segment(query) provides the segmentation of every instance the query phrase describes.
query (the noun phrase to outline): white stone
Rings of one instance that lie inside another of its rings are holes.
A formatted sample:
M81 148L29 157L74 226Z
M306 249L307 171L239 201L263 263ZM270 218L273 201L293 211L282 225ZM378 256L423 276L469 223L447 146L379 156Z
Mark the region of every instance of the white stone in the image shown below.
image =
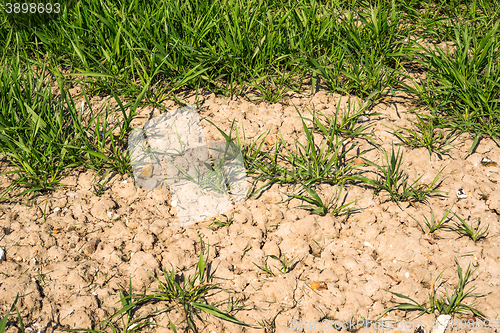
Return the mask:
M4 261L5 259L6 261L6 257L5 252L1 247L0 249L0 262Z
M357 120L358 123L368 122L370 119L369 117L365 116L360 116Z
M444 333L445 330L451 318L451 316L449 315L440 315L437 319L435 328L433 327L432 333Z

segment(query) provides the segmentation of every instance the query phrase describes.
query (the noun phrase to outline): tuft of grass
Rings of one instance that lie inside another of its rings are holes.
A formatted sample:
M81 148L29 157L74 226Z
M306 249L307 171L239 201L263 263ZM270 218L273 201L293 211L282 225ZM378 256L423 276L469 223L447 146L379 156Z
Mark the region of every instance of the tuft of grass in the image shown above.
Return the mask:
M477 223L475 226L471 223L470 225L463 219L455 213L452 213L459 219L460 223L456 223L455 227L451 227L451 230L457 233L462 236L467 236L472 239L475 243L483 238L486 238L489 229L489 225L485 228L480 228L481 220L480 216L477 219Z
M285 274L289 272L296 265L295 258L293 259L288 260L284 254L283 253L283 258L275 256L276 255L266 255L264 260L263 258L262 261L262 265L260 266L254 263L253 264L257 267L270 275L274 277L276 275L268 265L268 258L271 258L277 261L281 264L281 267L278 267L274 266L280 273Z
M418 122L411 121L416 128L416 129L401 128L397 131L393 130L393 134L401 140L401 143L397 143L397 145L405 145L414 148L427 148L427 149L431 158L433 152L440 154L445 154L455 147L447 147L454 139L450 132L445 138L442 132L438 132L434 126L436 119L429 116L417 114ZM400 131L405 131L409 135L404 136Z
M220 283L212 283L213 275L208 273L207 267L208 253L205 259L205 245L200 237L200 256L193 275L187 276L177 274L173 266L169 273L163 269L164 282L150 274L159 284L160 290L152 290L153 294L133 294L132 289L132 284L130 279L128 293L120 292L120 300L122 308L109 317L99 323L97 330L79 328L65 330L71 332L85 331L92 333L105 333L109 327L115 332L131 333L156 324L148 319L163 313L168 313L175 310L184 312L184 317L186 324L185 332L199 332L194 319L199 318L201 312L214 316L220 319L248 327L252 326L242 322L227 312L222 311L213 305L209 304L207 298L211 296L213 292L220 289ZM139 308L150 303L161 304L166 304L166 306L138 318L134 317ZM175 333L177 329L173 322L169 320L170 327ZM117 326L115 318L121 318L121 325ZM237 309L242 307L236 307L232 304L228 304L230 309Z
M88 329L82 328L70 329L66 329L63 331L72 332L78 332L82 331L92 333L107 333L109 328L114 332L133 333L146 327L157 326L159 325L147 319L166 311L165 309L154 311L145 315L135 318L134 318L137 310L142 303L132 291L132 283L130 278L129 280L129 287L128 292L125 293L120 289L120 301L122 308L109 317L100 322L97 329ZM116 322L116 318L120 318L121 326Z
M268 255L269 257L278 261L281 265L281 267L279 268L275 266L274 267L278 269L282 274L285 274L289 272L294 265L295 259L296 258L288 260L287 259L285 254L283 254L283 259L274 255Z
M109 105L98 113L91 109L84 115L84 103L77 107L74 99L69 93L64 80L59 76L48 73L47 66L41 66L37 73L29 66L23 67L18 60L13 60L9 65L11 70L0 72L0 136L0 154L5 155L14 170L4 173L11 177L12 185L0 197L1 198L11 189L18 188L23 189L16 196L28 195L32 196L61 187L60 180L72 169L80 166L97 170L110 169L123 173L130 173L128 156L123 142L112 133L120 124L111 125L108 121ZM49 83L55 79L60 90L60 96L55 96Z
M5 315L4 317L0 319L0 333L4 333L6 331L8 320L8 318L10 314L14 309L16 310L17 318L19 326L20 331L23 333L25 332L24 325L19 311L16 305L19 297L19 294L17 294L15 299L10 309Z
M382 166L363 158L367 164L378 168L377 179L372 179L362 176L354 176L352 177L374 187L376 195L382 191L386 191L391 200L399 204L400 201L419 202L425 202L430 195L443 192L435 189L437 181L444 169L441 169L431 183L427 185L419 185L417 184L423 176L421 176L412 183L408 181L409 175L402 170L403 155L398 148L398 153L394 152L393 146L390 158L387 153L383 150L386 162L386 165Z
M323 216L330 213L331 214L336 215L347 212L348 214L352 209L346 207L361 199L357 199L348 203L345 203L345 196L342 202L342 194L343 188L341 185L340 190L336 191L332 194L331 198L325 202L320 196L317 192L310 187L302 183L303 190L298 194L285 194L289 197L288 201L294 198L302 200L307 202L311 205L302 205L298 207L311 211L313 214L317 214ZM306 191L308 195L302 195L303 191Z
M473 143L467 155L468 156L478 145L482 135L488 136L500 147L500 123L499 119L500 99L499 81L500 77L500 63L498 59L500 52L500 40L498 34L499 21L483 36L469 25L461 24L454 26L453 53L449 49L443 50L438 47L432 47L427 48L419 44L415 49L417 54L414 59L427 69L427 78L426 82L415 83L415 88L403 83L405 89L421 98L423 106L428 106L431 110L432 116L437 118L441 128L448 128L458 135L464 133L470 133L474 135Z
M331 143L335 141L336 136L340 136L344 138L352 138L361 137L366 139L375 145L375 141L371 139L376 135L367 131L373 126L373 122L363 125L358 122L359 118L367 113L367 109L370 107L371 103L365 103L357 112L351 104L351 100L350 96L347 102L348 103L347 110L344 111L343 115L340 115L341 98L336 107L335 115L334 115L329 118L323 114L319 114L326 120L321 122L321 119L314 114L312 119L314 131L319 133ZM370 116L380 115L380 113L370 113Z
M215 226L229 227L233 222L234 220L234 213L241 214L240 213L239 211L233 211L235 212L230 216L228 216L224 214L221 215L224 216L225 220L225 221L222 220L218 218L215 218L215 221L210 224L210 227Z
M272 270L268 265L268 256L266 256L265 259L262 259L262 263L260 266L256 264L253 262L254 265L258 268L262 270L272 276L276 276L274 272Z
M240 325L250 327L250 325L244 323L228 313L220 310L214 306L208 303L207 298L220 288L220 283L212 283L213 275L206 270L208 257L204 258L205 245L200 237L200 255L194 274L183 279L179 279L173 267L169 273L163 270L165 283L161 281L157 278L155 278L161 288L154 293L147 295L141 295L140 301L145 303L150 302L158 302L177 305L177 308L181 308L184 313L185 322L187 323L187 329L197 333L197 328L195 322L201 312L214 316L220 319ZM167 306L166 310L171 308Z
M452 228L446 224L451 220L451 218L447 218L451 211L453 207L453 205L443 216L438 222L435 218L435 216L433 211L431 207L431 215L430 222L426 216L424 216L425 221L425 225L427 226L428 233L433 233L438 230L441 229L448 229ZM412 216L409 217L411 217L417 222L422 231L422 232L427 233L426 232L423 226Z
M475 271L471 271L471 265L470 263L464 275L457 260L455 259L457 266L458 282L454 289L453 294L450 294L446 288L444 294L440 289L446 281L438 282L443 274L444 270L440 273L434 282L432 291L429 296L429 306L424 306L407 296L395 292L389 291L391 293L400 298L410 301L412 303L402 303L384 310L382 314L375 320L377 321L387 313L393 310L420 311L417 318L425 314L435 314L436 316L444 314L454 316L458 314L466 315L470 314L481 319L485 319L485 315L471 305L464 303L465 299L483 297L483 294L473 293L474 287L469 288L466 292L466 287L471 281L471 277ZM445 296L446 297L438 296L438 291Z
M347 158L348 154L356 147L358 141L354 141L349 144L337 133L330 133L326 127L320 127L320 120L315 117L313 121L321 132L315 136L313 129L309 128L306 122L310 121L302 116L297 109L301 118L306 140L304 144L294 139L294 149L288 148L282 137L277 140L272 151L265 151L264 146L266 136L264 132L250 145L244 144L237 129L235 133L235 140L233 136L234 120L229 133L223 131L212 122L208 120L223 136L228 143L237 145L242 154L248 174L256 177L253 182L254 186L259 181L265 181L264 185L250 193L249 198L259 195L262 190L274 184L302 184L308 187L315 183L325 183L334 185L349 179L356 168L353 162L353 158ZM358 130L354 130L355 135L362 135Z

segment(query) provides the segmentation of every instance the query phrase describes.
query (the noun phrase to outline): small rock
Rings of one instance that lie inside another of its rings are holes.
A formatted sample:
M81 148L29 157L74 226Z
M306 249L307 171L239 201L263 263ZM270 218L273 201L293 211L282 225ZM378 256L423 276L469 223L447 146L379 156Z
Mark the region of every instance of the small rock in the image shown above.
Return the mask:
M432 331L432 333L444 333L445 330L447 326L450 321L451 317L450 315L441 315L437 318L435 327Z
M0 262L4 261L5 259L6 261L6 257L5 252L1 247L0 249Z
M481 160L481 164L484 166L489 167L498 167L498 164L490 159L486 157L485 157Z
M327 284L323 281L314 281L309 284L310 286L313 290L317 289L322 290L328 290L328 288Z
M458 199L463 199L467 198L467 194L465 193L463 189L459 189L457 192L457 195Z
M92 239L84 246L83 251L87 256L91 256L96 250L99 243L100 243L100 239L96 237Z
M153 166L152 164L148 164L143 167L139 175L140 178L146 179L151 178L151 177L153 173Z
M358 116L357 122L360 123L368 122L370 119L369 117L365 116L360 116L359 118Z

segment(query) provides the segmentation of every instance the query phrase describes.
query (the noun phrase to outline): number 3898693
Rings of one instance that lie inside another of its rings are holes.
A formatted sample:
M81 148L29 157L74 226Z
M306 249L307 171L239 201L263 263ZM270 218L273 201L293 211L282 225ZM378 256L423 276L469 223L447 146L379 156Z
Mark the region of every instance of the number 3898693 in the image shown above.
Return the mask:
M6 3L5 8L5 12L9 14L25 14L46 13L60 13L60 3Z

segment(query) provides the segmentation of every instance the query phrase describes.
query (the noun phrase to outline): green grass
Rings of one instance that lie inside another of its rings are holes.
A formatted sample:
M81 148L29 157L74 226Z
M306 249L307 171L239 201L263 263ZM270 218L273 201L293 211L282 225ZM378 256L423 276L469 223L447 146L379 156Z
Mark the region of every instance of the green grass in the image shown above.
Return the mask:
M469 153L476 147L483 134L491 138L500 146L499 136L500 132L500 95L499 91L500 77L498 22L485 36L478 36L477 32L469 27L460 25L454 28L453 45L456 49L453 55L449 49L443 50L439 48L434 49L421 46L415 48L415 52L421 59L414 58L427 69L427 81L416 83L415 89L406 85L407 90L421 98L422 104L430 108L433 116L441 128L449 128L456 134L469 133L474 134L474 141Z
M10 309L4 316L4 317L0 318L0 333L4 333L6 330L8 322L8 318L11 312L15 309L16 311L17 316L18 328L24 333L24 325L19 311L16 305L19 297L19 294L17 294L15 299Z
M114 126L108 122L109 104L98 110L84 110L82 103L78 105L69 93L64 79L50 74L44 66L37 74L30 68L23 68L16 59L10 63L10 71L1 71L0 76L0 93L3 97L0 100L0 154L5 155L14 169L6 173L12 180L11 188L20 188L18 195L29 194L33 195L52 190L60 186L60 179L78 166L98 170L109 169L122 173L130 173L128 156L125 150L125 141L121 140L131 128L119 120ZM52 82L60 88L61 96L52 95L51 87L44 82ZM122 104L118 101L122 110L129 108ZM121 133L119 138L114 135L115 130ZM0 197L5 196L5 191Z
M264 260L263 258L262 261L262 265L260 265L260 266L255 263L253 263L256 267L263 271L272 276L277 276L269 266L268 263L268 259L271 258L279 262L281 265L280 267L274 266L278 271L279 273L284 274L285 274L291 271L296 264L295 259L288 259L287 260L286 255L282 254L283 258L275 256L276 255L266 255Z
M453 214L459 219L460 223L456 223L455 227L451 227L451 230L457 233L462 236L466 236L473 240L475 243L480 240L486 237L488 233L489 225L485 228L480 228L481 222L481 218L479 217L477 218L477 222L475 226L471 223L469 224L455 213Z
M447 217L450 214L453 207L446 211L446 212L440 220L438 222L435 218L434 212L431 207L431 217L429 222L429 219L425 216L424 215L425 222L426 228L427 226L427 232L426 230L414 217L410 215L410 217L416 221L421 229L423 233L433 233L438 230L442 229L446 229L450 230L451 227L446 224L452 219Z
M377 321L387 313L394 310L415 311L419 311L417 318L424 314L434 314L437 316L443 314L454 316L458 314L468 315L469 314L484 320L486 316L480 311L464 302L467 298L474 298L483 297L483 294L473 293L474 286L466 290L468 284L472 282L471 278L475 271L472 271L470 263L464 275L464 273L455 258L457 268L458 282L454 287L453 294L449 293L446 288L444 293L440 290L447 281L442 281L438 283L444 271L441 272L434 282L429 298L429 306L425 306L419 303L407 296L394 292L390 292L400 298L410 301L412 303L403 303L386 309L377 319Z
M418 184L423 175L419 177L413 182L409 182L409 175L402 169L403 163L403 154L398 150L396 154L393 146L390 157L384 150L386 165L379 165L373 162L363 158L366 164L376 167L377 171L377 179L368 178L364 176L355 176L354 178L374 187L376 195L384 190L393 202L401 202L426 202L428 197L444 191L436 190L436 184L444 168L440 170L434 179L430 184Z
M249 198L257 196L266 188L274 184L301 184L309 188L312 184L323 183L334 185L353 179L355 172L354 157L347 157L354 150L358 143L355 139L359 137L370 139L370 135L364 131L368 126L355 127L350 123L355 123L361 112L341 123L330 123L314 115L312 120L304 117L297 111L301 118L306 140L304 144L295 138L292 145L287 146L283 138L279 138L272 149L265 149L264 143L267 136L265 132L250 144L246 143L244 129L242 129L242 136L233 122L229 133L225 133L211 121L207 120L210 124L216 127L227 142L238 147L242 155L248 175L254 177L253 187L250 189ZM256 189L255 184L262 180L265 184ZM312 126L307 126L306 121L312 121ZM345 139L353 139L349 144ZM365 152L356 156L361 156Z
M106 175L110 172L131 173L126 141L139 107L146 105L160 106L169 97L183 104L178 95L185 89L205 90L228 96L242 95L252 99L277 102L290 91L315 93L322 84L331 92L360 97L367 103L356 110L350 103L340 118L340 101L333 117L314 112L311 119L301 116L304 141L279 138L273 147L265 147L266 132L247 144L244 129L233 125L228 135L218 128L226 140L240 148L248 175L255 178L249 197L257 196L274 184L299 186L299 191L289 195L307 202L304 208L321 215L348 212L352 203L341 202L341 195L344 184L360 181L375 188L376 193L385 192L394 202L423 202L436 193L441 170L430 184L418 184L422 176L412 183L404 169L402 152L385 153L385 165L378 165L363 158L367 165L376 168L377 179L362 176L354 160L367 152L356 151L360 139L378 147L371 123L358 123L360 116L376 116L370 111L389 93L408 93L416 97L418 106L430 110L430 116L418 115L413 129L399 129L406 133L395 133L403 145L413 148L426 148L430 154L447 154L456 136L469 133L474 139L469 155L486 136L500 145L500 40L499 36L500 0L412 0L392 1L366 0L322 1L205 0L127 1L92 0L83 2L72 1L62 4L60 14L6 14L3 7L0 14L0 69L0 113L0 154L6 157L12 170L8 174L13 183L0 195L0 201L9 194L34 196L58 188L62 179L76 167L95 169L102 176L94 186L94 195L101 195L106 189ZM204 273L204 262L201 258L194 275L182 281L175 280L175 271L165 272L160 291L151 295L133 295L131 291L121 293L122 310L102 323L99 329L132 331L148 321L147 317L134 318L135 307L153 300L180 307L185 313L186 329L195 331L194 317L203 312L234 322L235 318L204 302L216 286ZM463 304L463 300L476 294L463 291L471 274L469 267L464 277L459 266L460 281L453 295L444 300L432 293L429 307L422 306L405 296L399 296L412 301L401 308L440 313L475 312ZM439 221L431 214L420 227L429 233L448 228L476 242L486 237L488 228L462 220L454 227L447 227L450 208ZM211 177L200 177L192 180L207 188L222 188L225 182L217 165L210 165ZM112 113L108 103L98 110L86 107L95 95L107 95L119 104L117 113ZM318 183L339 187L340 191L329 199L317 191ZM421 45L423 41L432 44L451 41L454 51ZM70 95L70 87L81 84L83 91L79 96ZM286 259L271 258L280 261L282 273L291 267ZM233 219L213 223L220 226L230 225ZM415 79L409 72L425 75L426 79ZM413 81L412 85L401 82L405 76ZM5 316L0 322L0 328L8 322ZM303 79L310 79L311 85L303 85Z
M296 194L286 194L289 198L289 200L293 198L302 200L310 204L308 205L302 205L298 207L303 208L309 211L313 214L317 214L322 216L329 214L338 215L342 213L349 213L352 209L348 207L355 202L361 199L354 200L348 203L345 203L345 198L346 197L342 198L342 193L343 189L341 186L340 189L336 188L330 198L326 200L322 199L318 192L306 185L302 184L303 190ZM304 190L308 195L303 194Z
M216 293L225 290L220 287L220 283L214 283L213 271L210 275L207 269L208 253L205 258L205 245L200 237L200 253L198 262L192 275L186 276L175 271L174 267L168 272L163 270L163 282L158 278L154 277L160 287L148 294L134 294L132 290L132 284L130 279L129 288L126 293L120 291L120 300L122 307L112 315L99 323L97 329L78 328L65 330L72 332L86 331L92 333L104 333L110 328L114 332L120 331L124 333L134 332L144 327L158 326L150 318L173 311L181 311L184 316L184 332L200 332L197 323L201 313L214 316L222 320L248 327L252 326L242 322L229 313L221 310L217 307L209 303L208 299ZM135 318L141 307L148 304L155 304L161 308L157 310ZM243 307L235 305L240 299L235 300L230 297L228 301L228 309L236 311ZM170 327L174 332L178 329L169 318Z
M369 124L361 126L354 121L389 92L409 92L420 98L421 104L432 111L429 117L420 116L415 130L407 130L408 136L398 135L404 144L414 148L426 147L430 152L447 153L450 138L462 133L472 133L475 139L471 152L484 134L499 143L499 86L500 82L498 25L495 20L500 14L498 1L329 1L303 0L298 2L232 1L171 0L151 3L137 0L119 3L102 0L63 4L60 15L0 15L0 21L6 28L0 32L0 66L12 69L1 74L2 137L1 153L7 155L16 168L14 187L21 187L24 194L55 189L68 169L78 165L96 169L111 168L122 173L130 171L124 143L138 107L145 104L157 105L185 88L204 89L229 96L242 94L270 101L278 101L288 91L305 92L301 79L311 78L313 93L322 82L332 92L355 95L368 101L366 106L357 112L351 110L340 120L336 117L320 121L314 114L312 130L303 126L309 142L304 146L297 145L293 154L280 139L273 154L262 150L262 141L244 148L246 166L270 185L276 183L311 183L321 180L333 183L346 178L351 168L339 165L337 136L373 139ZM104 120L106 109L93 111L90 119L79 119L79 107L65 89L70 82L83 84L85 99L96 94L108 94L118 102L121 121L113 125ZM409 64L416 62L427 72L427 80L418 82L414 78L415 88L400 82ZM433 42L451 40L457 49L454 55L445 50L428 48L414 42L415 37ZM62 93L61 103L54 103L52 95L43 79L44 75L57 79ZM330 142L318 149L311 132L323 134ZM445 138L440 133L444 128L451 131ZM26 66L39 65L37 73ZM49 109L57 116L52 119Z
M418 122L412 122L416 129L400 128L397 131L393 129L393 133L401 142L396 145L405 145L412 148L427 148L430 157L432 157L432 153L445 154L454 148L450 143L454 140L453 135L449 134L445 136L441 131L436 131L435 125L436 119L428 116L417 114ZM407 132L406 136L399 132L402 131Z

